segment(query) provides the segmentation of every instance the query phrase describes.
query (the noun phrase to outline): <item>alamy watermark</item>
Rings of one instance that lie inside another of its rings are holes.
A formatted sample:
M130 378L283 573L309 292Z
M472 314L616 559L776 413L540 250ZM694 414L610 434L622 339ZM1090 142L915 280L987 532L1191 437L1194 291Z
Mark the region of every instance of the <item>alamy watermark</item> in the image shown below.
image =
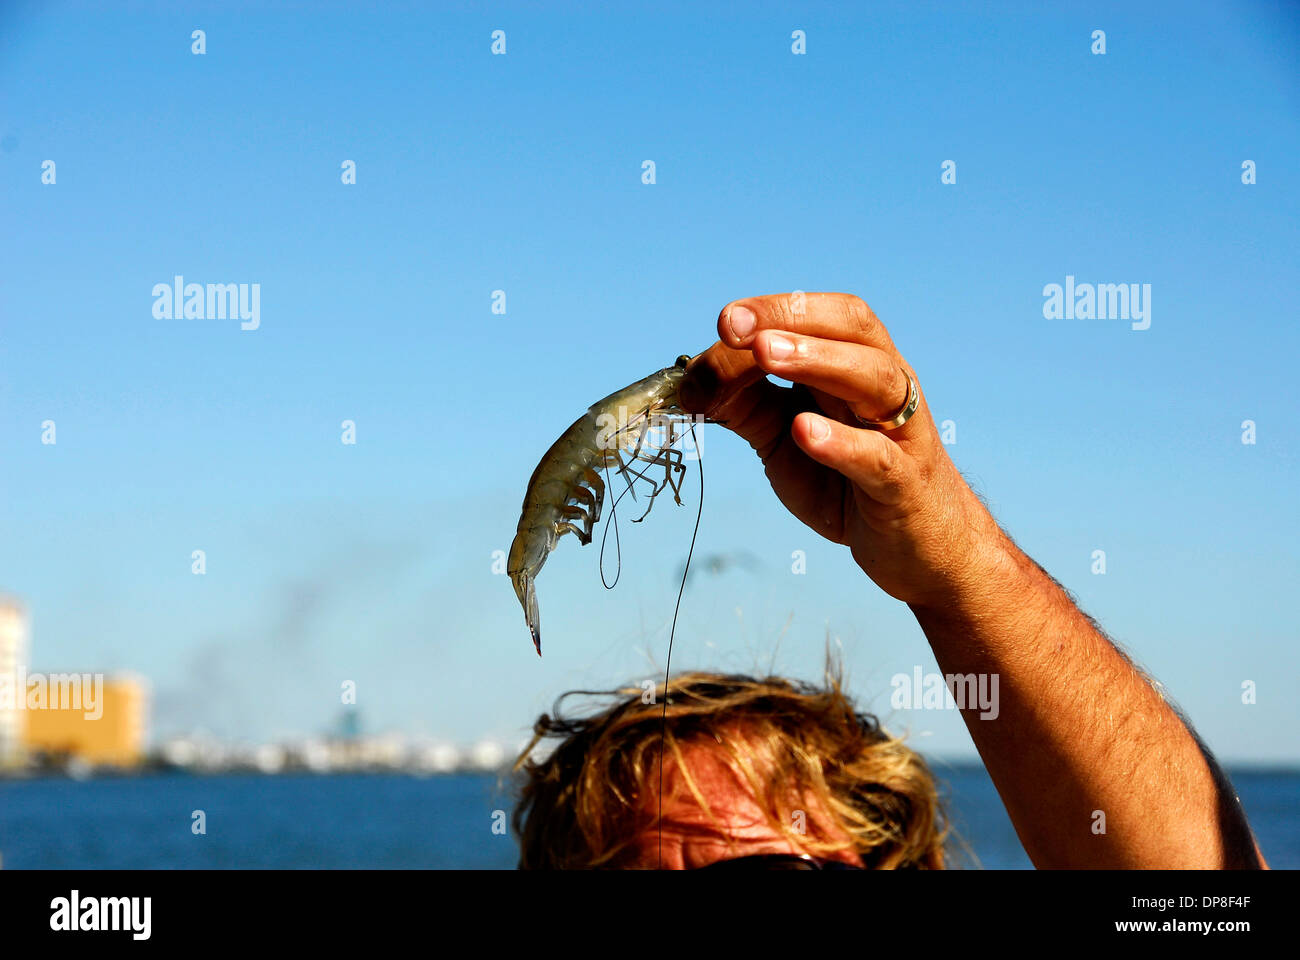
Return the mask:
M171 283L156 283L151 290L154 301L152 312L155 319L241 319L241 330L250 331L260 328L260 283L185 283L183 275L175 275Z
M14 672L0 672L0 711L17 710L81 710L86 720L99 720L103 714L103 674L78 673L56 674L28 673L21 664Z
M149 940L151 935L151 897L130 896L106 897L83 896L78 889L72 889L68 897L57 897L51 900L50 930L57 932L129 932L134 940Z
M921 666L916 666L911 675L904 673L895 674L891 679L892 692L890 702L893 709L943 709L980 710L980 720L995 720L1000 713L998 689L999 674L955 674L923 673Z
M1044 302L1042 310L1044 319L1091 319L1132 320L1132 330L1147 330L1151 324L1151 283L1076 283L1074 275L1066 275L1065 284L1050 283L1043 287Z
M615 412L603 412L595 416L596 434L595 442L598 449L629 453L641 459L669 454L677 462L699 460L702 456L698 433L692 428L708 422L704 416L687 414L640 413L621 406Z

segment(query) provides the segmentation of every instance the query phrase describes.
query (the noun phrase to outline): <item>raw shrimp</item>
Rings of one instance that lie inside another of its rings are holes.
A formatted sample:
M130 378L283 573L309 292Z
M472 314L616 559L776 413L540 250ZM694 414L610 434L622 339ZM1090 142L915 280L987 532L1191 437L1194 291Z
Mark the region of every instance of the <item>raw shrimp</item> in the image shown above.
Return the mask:
M654 486L643 519L657 495L670 486L677 504L681 504L680 483L685 470L682 451L672 448L674 424L686 418L676 395L690 357L680 356L676 363L608 396L592 406L555 441L535 469L529 481L516 534L509 552L507 569L522 607L537 651L541 656L539 612L534 580L561 536L572 532L583 545L591 543L593 527L600 517L606 487L598 471L615 464L631 488L635 479L646 479ZM650 427L667 423L667 440L652 447L645 444ZM632 462L641 461L650 465L631 475L621 452L627 451ZM664 467L663 480L657 483L644 475L654 466Z

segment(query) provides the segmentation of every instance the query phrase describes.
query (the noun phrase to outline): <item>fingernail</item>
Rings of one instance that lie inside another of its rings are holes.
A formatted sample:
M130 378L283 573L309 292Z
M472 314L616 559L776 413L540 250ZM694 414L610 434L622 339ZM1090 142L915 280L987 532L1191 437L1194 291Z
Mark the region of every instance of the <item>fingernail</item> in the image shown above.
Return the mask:
M795 346L793 342L781 336L771 336L768 342L768 347L771 358L778 361L783 360L790 356L795 351Z
M824 419L817 417L811 421L809 428L809 432L812 439L819 442L828 438L830 434L829 426Z
M753 332L756 324L756 317L752 310L742 305L736 305L729 310L728 322L734 336L738 339L743 340Z

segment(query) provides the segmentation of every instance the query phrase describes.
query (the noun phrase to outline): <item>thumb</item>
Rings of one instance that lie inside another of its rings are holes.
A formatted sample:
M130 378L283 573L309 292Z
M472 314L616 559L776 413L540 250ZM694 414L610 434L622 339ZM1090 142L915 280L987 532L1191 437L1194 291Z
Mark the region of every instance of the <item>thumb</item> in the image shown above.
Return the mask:
M793 420L792 435L797 444L810 458L840 473L863 490L874 500L888 504L898 504L919 477L915 464L885 432L853 426L811 412L802 412Z

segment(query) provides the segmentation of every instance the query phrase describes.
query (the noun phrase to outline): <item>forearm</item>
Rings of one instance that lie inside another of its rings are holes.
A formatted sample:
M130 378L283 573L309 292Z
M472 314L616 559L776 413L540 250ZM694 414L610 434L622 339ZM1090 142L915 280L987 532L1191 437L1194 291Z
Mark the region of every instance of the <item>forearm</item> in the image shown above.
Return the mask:
M999 700L996 718L981 719L979 708L962 710L966 724L1031 859L1038 867L1205 868L1259 866L1255 850L1239 806L1220 784L1227 785L1179 716L1137 668L1079 610L1060 587L998 530L981 550L976 567L942 604L912 607L945 674L997 674Z

